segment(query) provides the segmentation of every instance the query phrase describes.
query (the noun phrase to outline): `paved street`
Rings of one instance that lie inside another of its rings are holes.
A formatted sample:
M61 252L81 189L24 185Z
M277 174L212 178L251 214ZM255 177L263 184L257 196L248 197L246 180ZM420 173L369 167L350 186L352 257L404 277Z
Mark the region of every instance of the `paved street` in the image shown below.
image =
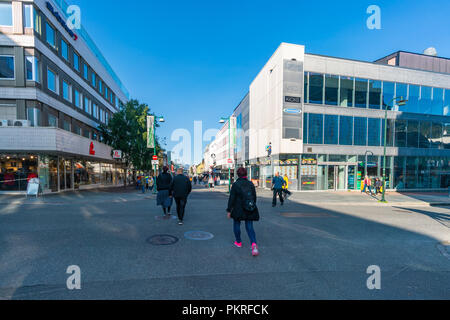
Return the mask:
M392 205L374 205L372 200L358 193L341 195L332 193L296 194L281 207L272 208L269 191L259 191L258 203L262 219L255 226L261 254L255 258L251 256L249 240L243 227L244 248L235 248L231 221L227 220L225 213L227 195L223 189L212 191L202 188L195 188L188 202L185 225L179 227L175 220L161 220L162 210L156 207L155 196L128 189L114 189L79 192L48 196L41 200L0 196L0 299L277 299L450 299L450 207L442 205L428 206L402 198ZM81 290L69 291L66 287L66 268L72 264L81 267ZM381 290L368 290L366 269L373 264L381 267ZM170 235L179 239L174 245L153 245L146 240L155 235ZM204 231L215 235L212 239L203 241L187 239L184 234L189 231ZM360 205L344 205L350 196Z

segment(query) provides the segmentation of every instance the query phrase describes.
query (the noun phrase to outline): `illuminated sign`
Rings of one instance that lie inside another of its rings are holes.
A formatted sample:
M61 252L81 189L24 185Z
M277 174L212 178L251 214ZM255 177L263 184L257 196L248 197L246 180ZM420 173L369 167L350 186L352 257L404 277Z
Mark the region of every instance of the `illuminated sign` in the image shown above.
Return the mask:
M53 7L49 2L46 2L46 6L48 9L55 17L58 21L72 38L76 41L78 38L78 36L69 28L67 24L60 15Z
M292 108L286 108L282 111L284 111L284 113L295 114L300 114L301 112L301 110L300 109Z
M92 142L90 143L89 154L91 155L95 155L96 153L94 147L94 143Z

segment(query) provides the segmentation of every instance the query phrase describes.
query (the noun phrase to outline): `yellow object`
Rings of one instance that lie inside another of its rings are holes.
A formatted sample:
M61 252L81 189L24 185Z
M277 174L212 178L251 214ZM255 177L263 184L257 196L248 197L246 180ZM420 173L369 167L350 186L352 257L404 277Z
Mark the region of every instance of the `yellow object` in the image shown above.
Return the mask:
M283 189L288 189L289 185L289 180L287 176L285 176L284 179L285 183L286 183L283 187Z

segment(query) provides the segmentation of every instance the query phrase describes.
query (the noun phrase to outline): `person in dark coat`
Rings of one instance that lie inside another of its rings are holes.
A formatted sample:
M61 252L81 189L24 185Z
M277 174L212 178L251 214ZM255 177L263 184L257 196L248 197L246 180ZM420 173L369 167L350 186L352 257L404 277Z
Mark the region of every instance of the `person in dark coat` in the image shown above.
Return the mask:
M183 226L183 221L184 217L185 209L187 203L187 199L192 190L192 186L191 182L188 177L183 174L183 169L179 168L177 171L177 176L173 180L170 186L171 197L175 198L177 208L177 212L179 221L178 224Z
M237 172L238 178L236 182L232 186L230 193L227 210L229 220L230 219L234 219L233 227L236 240L234 244L240 248L242 247L241 234L241 222L245 220L245 227L252 245L252 255L256 257L259 253L257 245L256 236L253 226L253 221L259 221L260 217L258 209L256 206L256 190L254 184L247 179L247 170L244 168L239 168ZM246 210L246 202L252 201L254 205L254 210L250 211Z
M165 216L168 212L169 216L172 204L172 199L170 196L170 188L172 181L172 177L170 173L168 173L169 167L165 166L162 173L157 177L156 182L156 187L158 192L157 195L157 205L162 207Z

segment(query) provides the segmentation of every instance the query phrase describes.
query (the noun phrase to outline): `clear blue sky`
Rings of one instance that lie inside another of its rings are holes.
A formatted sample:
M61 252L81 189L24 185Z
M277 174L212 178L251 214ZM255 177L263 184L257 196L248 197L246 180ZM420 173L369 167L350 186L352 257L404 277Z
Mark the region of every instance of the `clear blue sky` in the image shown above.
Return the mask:
M67 0L69 4L79 5L82 11L82 23L130 92L131 97L146 103L158 114L165 116L166 120L157 134L167 137L169 150L177 143L170 141L171 132L178 128L185 128L193 133L194 120L203 120L203 129L219 127L219 119L230 114L247 92L250 83L282 41L306 45L306 52L362 60L372 61L398 50L421 52L427 47L435 46L439 56L450 57L450 1L360 1L314 1L218 0L171 1ZM366 27L367 7L374 4L381 8L382 30L370 30Z

